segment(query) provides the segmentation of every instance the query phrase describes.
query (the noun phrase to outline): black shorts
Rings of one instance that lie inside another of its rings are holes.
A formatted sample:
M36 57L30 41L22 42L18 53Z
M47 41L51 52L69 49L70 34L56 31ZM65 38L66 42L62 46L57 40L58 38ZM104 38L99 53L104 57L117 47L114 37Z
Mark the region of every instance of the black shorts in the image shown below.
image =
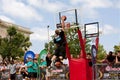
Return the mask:
M37 78L37 72L34 72L34 78Z
M30 78L34 78L34 72L28 72L28 77Z
M16 74L15 72L14 74L10 74L10 76L11 80L15 80Z
M61 56L62 56L64 59L66 55L65 52L66 54L65 46L60 46L56 48L54 55L57 56L58 59L60 55Z

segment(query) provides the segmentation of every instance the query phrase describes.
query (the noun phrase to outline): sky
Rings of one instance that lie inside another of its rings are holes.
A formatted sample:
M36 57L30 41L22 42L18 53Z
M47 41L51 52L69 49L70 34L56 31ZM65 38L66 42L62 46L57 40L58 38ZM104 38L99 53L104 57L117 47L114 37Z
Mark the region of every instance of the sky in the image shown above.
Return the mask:
M100 39L99 43L103 45L105 50L108 52L113 50L114 45L116 45L120 44L120 0L0 0L0 19L12 23L25 27L30 28L30 30L34 33L30 35L30 41L32 42L32 46L29 48L35 53L40 53L41 50L44 49L44 44L49 41L47 40L50 39L51 41L51 37L50 36L53 35L56 28L55 24L59 23L58 17L58 13L64 11L73 9L77 9L78 11L78 18L79 24L83 25L87 23L94 22L99 22L100 30L102 32L100 35ZM49 24L49 30L47 27ZM48 29L49 31L49 36L48 34ZM68 14L70 14L69 11ZM74 18L69 18L72 19Z

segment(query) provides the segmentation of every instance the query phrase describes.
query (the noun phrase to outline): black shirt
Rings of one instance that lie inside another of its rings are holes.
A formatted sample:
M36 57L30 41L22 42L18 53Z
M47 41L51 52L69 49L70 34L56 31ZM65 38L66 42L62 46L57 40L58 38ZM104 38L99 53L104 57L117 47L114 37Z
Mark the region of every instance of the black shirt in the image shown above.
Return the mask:
M52 61L51 62L51 58L49 58L46 56L47 67L50 66Z
M114 62L115 58L116 57L112 55L108 55L110 56L107 56L107 60L110 62Z
M64 35L64 31L61 30L60 34L55 37L54 39L54 43L57 44L61 45L65 42Z

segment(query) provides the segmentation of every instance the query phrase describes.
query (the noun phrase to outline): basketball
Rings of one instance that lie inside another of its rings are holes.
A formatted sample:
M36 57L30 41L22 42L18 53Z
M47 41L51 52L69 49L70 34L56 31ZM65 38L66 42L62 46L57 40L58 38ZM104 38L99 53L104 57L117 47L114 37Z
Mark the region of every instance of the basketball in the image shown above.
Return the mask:
M62 16L61 19L65 21L67 18L66 16Z

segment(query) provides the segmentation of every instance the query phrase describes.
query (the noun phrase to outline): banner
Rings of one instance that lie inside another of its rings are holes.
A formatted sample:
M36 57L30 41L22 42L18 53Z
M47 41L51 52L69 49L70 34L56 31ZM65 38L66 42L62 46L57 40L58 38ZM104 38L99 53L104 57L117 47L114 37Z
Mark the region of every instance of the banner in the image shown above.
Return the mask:
M95 80L120 80L120 67L118 67L114 65L110 66L110 65L103 63L105 64L95 64L96 78Z
M92 57L92 63L95 64L96 62L96 58L97 50L95 45L92 45L91 49Z
M48 52L46 51L48 50L44 49L40 52L38 60L39 64L41 59L46 60L46 56Z

